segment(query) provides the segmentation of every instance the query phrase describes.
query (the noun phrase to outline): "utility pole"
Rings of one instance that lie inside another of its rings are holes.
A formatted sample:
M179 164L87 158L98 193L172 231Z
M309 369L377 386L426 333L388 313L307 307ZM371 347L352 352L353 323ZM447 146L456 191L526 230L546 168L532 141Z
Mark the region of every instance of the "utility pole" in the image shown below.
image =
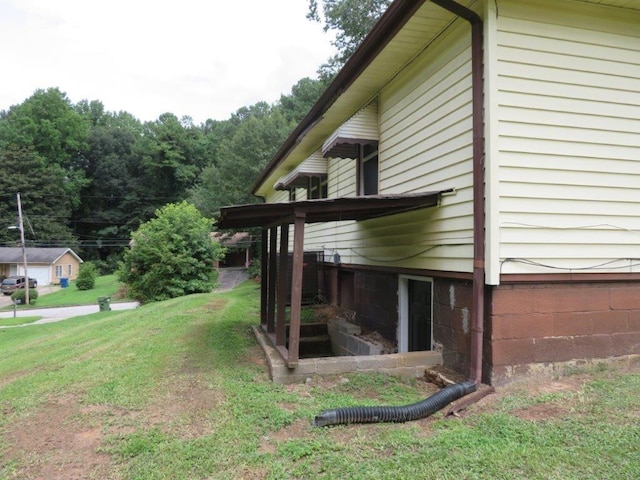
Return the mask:
M17 193L17 201L19 222L19 226L21 242L23 262L25 289L25 303L28 307L29 303L29 280L27 266L26 246L25 243L24 228L22 212L20 193Z

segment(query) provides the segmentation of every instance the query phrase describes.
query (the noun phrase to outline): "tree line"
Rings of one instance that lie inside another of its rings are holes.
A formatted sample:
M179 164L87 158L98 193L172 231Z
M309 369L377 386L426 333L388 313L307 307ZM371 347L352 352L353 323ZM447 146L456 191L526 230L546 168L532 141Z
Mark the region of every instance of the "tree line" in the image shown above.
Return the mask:
M102 262L112 270L135 230L164 205L186 201L192 204L206 217L213 218L221 206L256 202L248 188L282 143L323 92L335 73L354 50L388 4L386 0L309 0L309 19L324 22L324 30L337 30L335 44L338 54L318 69L318 78L303 78L275 103L260 102L240 108L226 120L208 120L197 126L190 117L179 118L171 113L164 113L153 121L142 122L126 111L108 112L100 100L82 100L75 104L57 87L37 90L26 100L0 113L0 246L13 246L19 243L15 231L5 228L16 224L16 194L20 192L25 216L25 235L29 246L63 246L76 248L84 259ZM353 11L360 12L355 23L351 15Z

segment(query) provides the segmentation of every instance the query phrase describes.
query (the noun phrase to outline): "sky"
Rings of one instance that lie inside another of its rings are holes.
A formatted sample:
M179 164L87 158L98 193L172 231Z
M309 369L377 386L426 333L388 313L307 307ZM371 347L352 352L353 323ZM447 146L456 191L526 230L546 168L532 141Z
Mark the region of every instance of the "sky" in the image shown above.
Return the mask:
M315 78L318 67L334 53L331 34L322 32L322 25L306 19L309 0L0 0L0 111L21 103L39 89L58 87L74 104L84 99L101 101L107 111L127 111L142 121L154 121L163 113L170 112L179 117L190 116L197 125L209 119L224 120L240 108L261 101L272 103L291 91L291 87L305 76Z

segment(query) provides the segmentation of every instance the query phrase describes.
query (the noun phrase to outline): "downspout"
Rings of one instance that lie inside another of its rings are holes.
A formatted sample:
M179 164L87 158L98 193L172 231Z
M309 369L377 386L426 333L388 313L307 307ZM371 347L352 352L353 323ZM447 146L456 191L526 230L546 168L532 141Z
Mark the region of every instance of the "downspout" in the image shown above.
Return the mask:
M484 127L483 110L484 106L483 89L483 21L477 13L451 0L431 0L432 2L466 20L471 24L472 72L473 171L473 272L470 365L470 380L480 384L482 380L482 369L485 281L485 205L484 200L485 194L484 171Z

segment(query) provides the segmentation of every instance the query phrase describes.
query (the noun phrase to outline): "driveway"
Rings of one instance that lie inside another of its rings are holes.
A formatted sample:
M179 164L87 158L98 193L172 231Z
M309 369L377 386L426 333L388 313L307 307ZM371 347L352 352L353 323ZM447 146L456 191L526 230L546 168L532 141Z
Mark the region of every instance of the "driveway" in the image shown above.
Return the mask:
M220 268L218 273L217 286L214 292L221 292L233 289L238 285L248 279L248 275L246 269L241 267L235 268Z
M38 286L37 289L39 297L40 296L57 291L61 288L58 286ZM0 296L0 309L7 306L11 306L12 304L11 296L2 294Z

